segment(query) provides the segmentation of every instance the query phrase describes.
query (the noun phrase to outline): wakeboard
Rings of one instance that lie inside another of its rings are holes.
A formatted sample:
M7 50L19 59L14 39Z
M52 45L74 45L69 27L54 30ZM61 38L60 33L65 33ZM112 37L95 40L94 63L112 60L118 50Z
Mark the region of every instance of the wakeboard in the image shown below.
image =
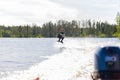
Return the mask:
M56 41L58 42L63 44L64 43L60 41Z

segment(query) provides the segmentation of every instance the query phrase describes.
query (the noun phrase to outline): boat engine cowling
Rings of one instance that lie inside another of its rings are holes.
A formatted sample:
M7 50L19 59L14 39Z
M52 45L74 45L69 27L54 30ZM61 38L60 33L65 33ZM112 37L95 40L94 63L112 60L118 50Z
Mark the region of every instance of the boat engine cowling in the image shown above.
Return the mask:
M94 63L94 71L91 76L92 76L92 79L95 80L101 79L102 80L112 80L110 79L114 80L112 79L119 80L120 80L120 48L115 46L107 46L105 47L99 48L95 54L94 57L95 60L94 61L95 65Z

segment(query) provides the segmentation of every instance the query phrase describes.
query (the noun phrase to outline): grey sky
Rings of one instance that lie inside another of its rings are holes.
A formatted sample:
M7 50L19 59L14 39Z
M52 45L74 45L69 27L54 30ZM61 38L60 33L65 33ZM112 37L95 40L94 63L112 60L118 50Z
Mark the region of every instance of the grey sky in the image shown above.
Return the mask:
M98 20L105 21L105 20L109 22L114 23L115 21L114 22L117 12L120 11L120 0L50 0L53 1L57 3L62 4L64 6L65 6L77 9L79 11L79 15L78 18L81 19L90 19L88 18Z
M44 23L49 21L53 21L53 22L61 19L70 21L71 20L78 20L89 19L103 21L108 21L110 23L115 23L115 18L118 11L119 13L120 9L120 1L118 0L0 0L0 24L9 25L17 25L32 24L36 24L40 25Z

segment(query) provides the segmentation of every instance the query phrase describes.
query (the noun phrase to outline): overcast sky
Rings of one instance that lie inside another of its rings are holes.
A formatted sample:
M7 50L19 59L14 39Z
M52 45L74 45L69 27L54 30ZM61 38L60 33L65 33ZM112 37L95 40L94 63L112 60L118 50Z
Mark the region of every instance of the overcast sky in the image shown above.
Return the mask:
M40 25L46 22L50 21L65 20L71 21L72 20L82 20L89 19L99 21L106 21L110 23L115 23L115 19L117 12L120 12L120 0L0 0L0 24L3 25L14 25L35 24Z

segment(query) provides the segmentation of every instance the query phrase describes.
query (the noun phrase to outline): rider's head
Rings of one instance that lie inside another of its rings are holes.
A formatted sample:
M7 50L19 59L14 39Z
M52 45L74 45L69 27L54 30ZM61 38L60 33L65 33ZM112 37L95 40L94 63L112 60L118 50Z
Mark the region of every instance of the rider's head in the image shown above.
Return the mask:
M62 26L61 31L64 32L64 28Z

